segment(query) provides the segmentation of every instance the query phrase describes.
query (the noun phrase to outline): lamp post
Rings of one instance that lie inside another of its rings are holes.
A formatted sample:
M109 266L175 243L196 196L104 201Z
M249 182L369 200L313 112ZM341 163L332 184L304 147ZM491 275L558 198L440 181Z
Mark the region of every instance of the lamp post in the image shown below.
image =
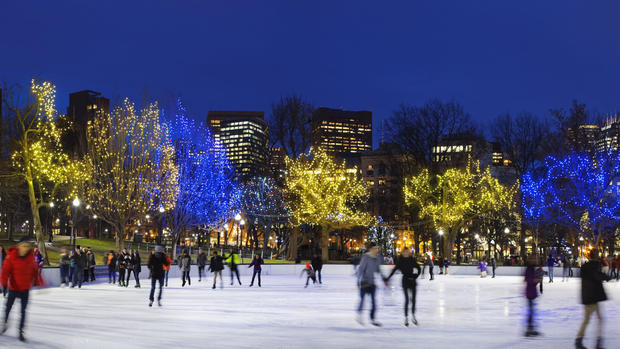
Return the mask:
M243 228L243 227L245 224L245 220L243 219L241 219L239 223L240 225L239 234L242 234ZM246 240L247 242L247 239Z
M440 254L445 260L446 256L444 255L443 244L443 239L444 231L441 229L439 229L438 233L440 237Z
M77 197L73 200L72 205L72 219L71 236L71 240L73 249L75 249L76 244L75 231L75 227L77 219L77 210L81 203L79 199Z
M236 244L238 248L239 246L239 241L240 243L239 234L240 230L239 227L241 219L241 215L238 213L237 213L234 218L236 222L236 226L235 226L237 234L237 240Z
M224 226L224 238L225 240L224 245L226 248L227 243L228 231L229 227L228 223L225 223Z

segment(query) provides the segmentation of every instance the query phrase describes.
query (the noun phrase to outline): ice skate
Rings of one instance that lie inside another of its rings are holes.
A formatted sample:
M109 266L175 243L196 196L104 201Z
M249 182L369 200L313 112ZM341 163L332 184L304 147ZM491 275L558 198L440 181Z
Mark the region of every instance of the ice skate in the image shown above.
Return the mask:
M381 327L382 325L381 323L375 320L372 320L371 323L372 325L377 327Z
M149 300L149 307L152 307L153 303L152 299L150 302Z
M160 300L158 300L158 306L161 307L162 307L162 304Z
M597 340L596 349L604 349L602 342L602 338L598 338Z
M9 324L5 323L4 324L0 333L0 334L4 334L7 330L8 329L8 325Z
M412 315L412 317L411 322L415 325L417 326L418 324L418 322L415 316L416 315Z
M575 341L575 348L578 349L586 349L586 348L583 344L583 338L577 338Z
M21 342L25 342L26 341L24 336L24 332L21 330L20 329L19 335L19 339Z
M532 329L531 327L527 329L525 335L527 337L533 337L538 336L541 334L533 328Z
M409 326L409 322L408 317L405 317L404 324L407 328Z

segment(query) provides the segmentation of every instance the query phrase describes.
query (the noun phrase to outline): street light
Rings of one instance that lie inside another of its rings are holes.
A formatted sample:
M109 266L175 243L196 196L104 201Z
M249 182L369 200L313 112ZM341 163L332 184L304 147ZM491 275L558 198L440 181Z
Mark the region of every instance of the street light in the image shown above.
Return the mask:
M506 234L510 233L510 230L507 226L504 230L505 235Z
M54 202L50 202L49 205L50 208L53 208L55 206Z
M161 213L164 213L165 209L164 210L163 206L160 206L158 210L160 214Z
M77 197L73 200L72 204L74 208L72 214L71 238L73 248L75 248L76 241L75 236L75 231L76 217L77 213L76 211L78 207L79 207L81 203L79 199Z
M444 232L441 228L438 232L440 236L443 236Z
M235 219L238 223L241 219L241 215L238 213L237 213L234 218L235 218Z
M93 216L93 219L97 219L98 217L95 213Z
M145 217L148 221L150 219L150 215L147 214Z

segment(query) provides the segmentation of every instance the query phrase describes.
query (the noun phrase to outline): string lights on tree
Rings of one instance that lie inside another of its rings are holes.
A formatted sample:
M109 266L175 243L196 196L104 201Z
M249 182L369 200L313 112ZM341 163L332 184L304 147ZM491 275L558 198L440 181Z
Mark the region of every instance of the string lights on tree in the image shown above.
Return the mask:
M62 147L61 140L66 129L59 126L57 122L59 118L55 105L55 87L51 82L32 80L29 92L24 104L20 106L16 99L10 101L5 98L4 103L13 116L17 124L18 135L15 149L11 156L12 165L16 175L23 179L27 186L28 195L33 222L33 228L38 246L46 262L47 256L39 211L41 207L49 206L55 200L65 200L75 194L75 186L86 178L86 173L81 162L72 160Z
M312 149L309 153L303 155L296 159L286 158L288 174L286 178L286 188L293 217L297 225L304 223L321 227L321 236L319 244L322 250L322 259L328 260L329 233L335 229L342 229L357 226L368 226L372 218L360 208L368 199L368 189L358 175L356 168L348 169L343 161L337 160L320 149Z
M177 108L174 120L169 121L168 126L174 149L174 158L178 171L178 194L176 203L172 209L166 212L166 223L173 237L173 251L175 251L182 232L203 226L212 229L230 214L234 205L237 188L232 179L233 169L227 159L223 150L215 145L208 129L188 118L186 109L178 99Z
M92 210L102 219L114 227L117 248L120 248L127 233L126 229L133 220L137 220L160 207L167 211L174 208L179 189L178 168L174 161L174 149L169 137L167 127L160 122L160 112L156 102L137 112L135 106L130 100L126 99L111 114L100 113L87 125L87 152L85 158L90 177L84 185L84 200L92 205Z

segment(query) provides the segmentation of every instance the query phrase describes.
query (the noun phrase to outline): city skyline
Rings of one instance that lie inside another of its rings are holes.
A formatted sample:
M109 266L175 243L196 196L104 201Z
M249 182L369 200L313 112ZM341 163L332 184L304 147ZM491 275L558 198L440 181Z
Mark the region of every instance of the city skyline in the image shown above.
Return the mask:
M282 95L301 94L317 107L372 111L375 125L373 139L375 148L380 140L381 124L400 103L421 104L430 98L455 99L480 125L502 113L528 111L546 117L550 108L569 108L573 98L602 113L615 113L619 106L613 89L620 73L616 66L620 53L615 44L619 27L610 15L619 4L608 3L590 6L574 1L539 4L486 4L484 8L468 6L454 2L443 4L391 4L377 9L370 3L351 2L306 4L276 3L268 7L248 2L224 9L216 4L123 4L123 11L117 11L115 3L89 4L67 2L63 5L44 3L33 4L5 3L1 7L3 14L30 12L34 20L31 25L3 38L0 48L4 52L21 52L0 58L0 81L27 85L31 77L38 77L52 81L58 86L59 110L66 110L69 93L87 89L100 92L114 102L127 96L139 102L144 93L164 103L176 95L181 95L191 115L200 121L209 110L261 110L269 117L271 107ZM20 28L17 16L6 16L1 21L6 28ZM159 21L160 25L144 25L148 21Z

